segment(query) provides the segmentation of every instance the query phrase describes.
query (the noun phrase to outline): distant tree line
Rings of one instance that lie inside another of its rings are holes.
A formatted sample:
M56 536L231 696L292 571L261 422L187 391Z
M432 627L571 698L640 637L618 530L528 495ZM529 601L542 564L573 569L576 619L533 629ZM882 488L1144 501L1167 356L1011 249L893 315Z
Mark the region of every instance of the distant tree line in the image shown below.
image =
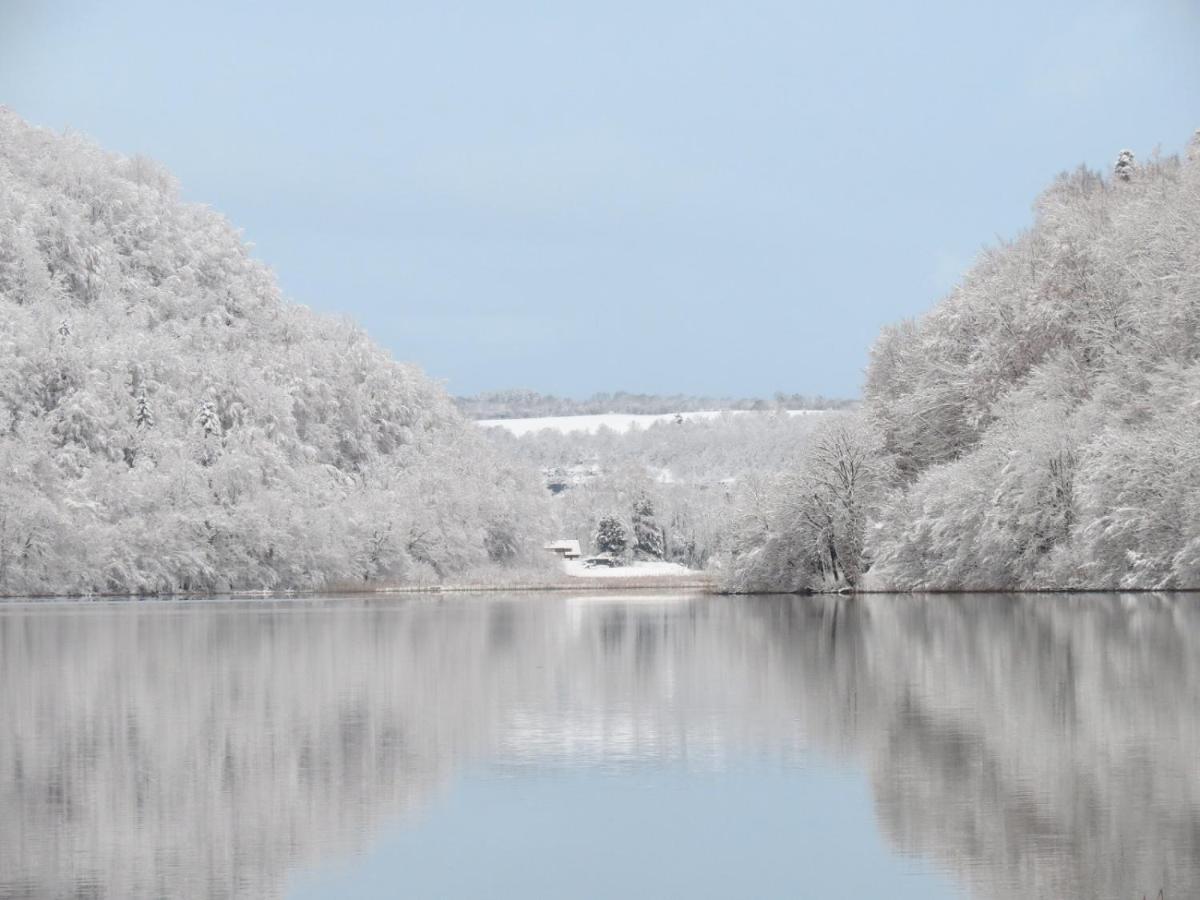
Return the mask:
M644 394L623 392L598 393L581 400L517 389L455 397L454 402L463 415L474 420L603 414L610 413L655 415L714 410L842 410L852 408L857 400L793 393L777 393L770 399L752 398L709 397L679 394L671 395Z

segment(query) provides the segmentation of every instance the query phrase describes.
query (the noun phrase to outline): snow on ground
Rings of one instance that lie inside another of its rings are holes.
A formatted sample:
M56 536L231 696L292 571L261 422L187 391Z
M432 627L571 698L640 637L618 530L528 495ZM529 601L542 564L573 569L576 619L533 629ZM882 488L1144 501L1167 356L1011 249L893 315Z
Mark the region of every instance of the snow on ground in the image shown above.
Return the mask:
M518 437L533 432L549 429L563 433L582 432L595 433L603 426L619 433L625 433L635 427L644 428L661 421L674 421L678 416L687 421L712 419L727 413L739 415L752 411L744 410L727 411L712 410L677 413L655 414L628 414L618 413L549 417L476 420L480 427L503 427ZM788 416L821 414L822 410L787 410Z
M581 560L565 560L562 567L567 574L574 577L627 578L677 576L694 576L702 573L676 563L657 561L635 561L627 565L615 567L598 566L587 568Z

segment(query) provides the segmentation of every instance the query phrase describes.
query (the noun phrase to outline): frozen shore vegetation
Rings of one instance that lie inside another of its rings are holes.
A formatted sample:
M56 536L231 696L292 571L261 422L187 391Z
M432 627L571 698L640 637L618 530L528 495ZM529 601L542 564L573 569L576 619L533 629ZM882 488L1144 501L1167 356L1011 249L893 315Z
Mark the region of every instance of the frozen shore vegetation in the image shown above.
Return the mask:
M205 590L307 587L335 582L444 576L480 565L518 561L543 538L542 492L533 474L500 459L439 388L415 369L395 362L356 328L285 302L269 270L253 258L231 224L203 206L180 202L174 179L151 161L109 155L79 137L35 129L0 107L0 559L0 593Z

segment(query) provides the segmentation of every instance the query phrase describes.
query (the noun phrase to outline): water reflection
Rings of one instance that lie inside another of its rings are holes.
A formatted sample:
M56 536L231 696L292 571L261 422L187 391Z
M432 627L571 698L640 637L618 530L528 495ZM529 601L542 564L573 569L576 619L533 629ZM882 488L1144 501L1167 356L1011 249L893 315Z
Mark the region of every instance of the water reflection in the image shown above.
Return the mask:
M745 756L802 759L810 751L862 767L872 781L880 827L897 850L936 862L979 897L1123 898L1200 896L1200 602L1189 597L719 598L533 597L201 604L56 604L0 607L0 897L276 896L292 870L365 846L384 819L420 813L463 765L642 767L660 763L717 769Z

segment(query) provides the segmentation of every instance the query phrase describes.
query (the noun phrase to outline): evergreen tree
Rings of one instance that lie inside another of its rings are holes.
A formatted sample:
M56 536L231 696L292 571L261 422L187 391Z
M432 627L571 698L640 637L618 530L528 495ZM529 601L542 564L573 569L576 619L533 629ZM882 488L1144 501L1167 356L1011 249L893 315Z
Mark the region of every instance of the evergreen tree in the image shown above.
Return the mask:
M627 537L624 525L615 516L606 516L599 521L596 535L594 537L595 545L600 552L616 556L623 555L627 547Z
M1116 177L1124 181L1130 181L1133 175L1136 166L1133 152L1127 149L1121 151L1114 167L1114 173Z
M632 518L635 555L652 559L662 559L664 555L665 543L663 531L656 521L652 501L644 492L634 501Z
M153 427L155 423L153 414L149 406L146 396L144 392L139 394L136 402L135 421L135 426L139 429L147 429Z
M211 401L206 400L202 403L196 419L196 424L201 430L205 438L212 436L220 436L222 431L220 420Z

